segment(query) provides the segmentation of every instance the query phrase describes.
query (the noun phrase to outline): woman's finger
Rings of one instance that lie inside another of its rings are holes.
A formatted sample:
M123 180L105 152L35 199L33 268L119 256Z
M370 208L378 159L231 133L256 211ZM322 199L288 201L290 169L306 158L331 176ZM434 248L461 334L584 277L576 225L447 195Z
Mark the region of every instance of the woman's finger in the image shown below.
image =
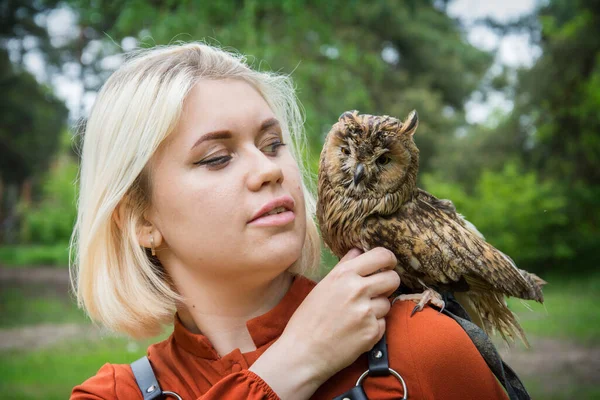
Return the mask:
M363 253L360 249L356 248L353 248L347 252L342 259L340 259L339 263L343 262L348 261L357 257Z
M392 270L385 270L363 278L368 288L368 295L372 298L380 296L389 296L398 288L400 283L400 279L396 271Z
M347 261L347 264L357 272L360 276L368 276L377 272L383 269L392 269L398 264L395 255L390 251L382 247L378 247L360 255L353 259Z
M385 297L378 297L371 300L371 309L375 315L377 319L385 317L388 313L391 307L390 300Z

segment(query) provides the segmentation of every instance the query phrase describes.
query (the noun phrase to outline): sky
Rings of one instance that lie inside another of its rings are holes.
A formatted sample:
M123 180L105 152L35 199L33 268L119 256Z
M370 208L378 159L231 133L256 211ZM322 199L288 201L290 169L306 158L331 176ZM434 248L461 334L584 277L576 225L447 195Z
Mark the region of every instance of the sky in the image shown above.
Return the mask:
M541 51L530 44L526 35L509 35L501 38L488 28L473 23L478 19L490 17L500 22L512 20L533 10L538 0L454 0L449 4L448 13L452 16L460 19L467 27L467 38L472 45L485 50L498 50L495 65L507 65L512 67L531 66ZM67 66L63 74L53 79L52 84L58 97L64 100L70 110L73 119L79 117L80 104L83 104L84 114L88 113L95 98L95 93L84 93L82 84L78 79L78 65ZM471 123L484 123L493 111L498 109L509 112L513 104L500 93L493 93L484 101L475 95L465 104L467 121ZM59 9L48 15L47 24L53 42L57 44L73 35L76 30L72 29L76 16L66 9ZM24 60L27 67L41 81L47 81L41 57L31 51ZM103 59L103 68L115 69L121 61L119 55ZM125 50L135 49L136 43L134 38L126 38L119 45ZM100 51L99 47L90 51Z
M542 51L530 43L526 34L512 34L501 38L488 28L481 26L473 26L468 31L467 38L471 44L484 50L498 50L494 66L505 65L512 67L531 67ZM456 0L451 2L447 12L452 16L458 18L468 26L478 19L490 17L500 22L510 21L533 11L538 1L534 0L490 0L486 1L468 0ZM466 116L467 121L471 123L486 123L491 113L498 109L508 113L512 108L512 103L502 93L491 93L484 102L475 95L465 104Z

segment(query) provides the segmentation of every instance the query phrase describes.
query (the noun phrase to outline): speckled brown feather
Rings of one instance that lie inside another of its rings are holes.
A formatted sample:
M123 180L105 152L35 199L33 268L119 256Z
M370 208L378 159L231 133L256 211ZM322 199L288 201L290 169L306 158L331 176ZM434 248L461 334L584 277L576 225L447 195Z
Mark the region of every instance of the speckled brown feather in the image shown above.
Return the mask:
M451 201L439 199L416 187L419 153L412 138L419 122L415 112L404 123L387 116L359 115L356 111L343 113L328 135L321 155L317 212L323 238L328 247L340 258L354 246L366 250L379 246L386 247L395 253L399 261L397 269L404 285L416 292L424 290L423 284L442 290L463 292L461 305L477 314L474 318L488 332L498 331L505 339L518 336L527 344L525 336L513 313L506 306L504 295L543 302L541 287L545 282L536 276L517 268L510 258L486 242L476 228L457 213ZM364 166L366 178L357 185L353 181L352 174L356 174L358 163ZM381 156L390 158L386 164L382 164Z

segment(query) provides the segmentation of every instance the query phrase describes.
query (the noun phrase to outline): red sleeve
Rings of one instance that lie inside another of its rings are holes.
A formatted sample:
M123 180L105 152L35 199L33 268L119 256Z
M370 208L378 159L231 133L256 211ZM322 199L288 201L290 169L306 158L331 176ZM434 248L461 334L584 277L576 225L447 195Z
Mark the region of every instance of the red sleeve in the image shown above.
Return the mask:
M397 301L392 309L394 324L399 332L388 339L390 351L391 363L394 359L394 347L402 347L405 352L403 362L407 362L414 368L413 385L416 385L416 391L421 393L423 398L441 398L449 400L485 399L490 400L508 400L507 395L466 333L454 320L429 307L411 317L410 314L414 306L413 302ZM403 340L402 344L393 344L397 340Z
M124 370L114 368L112 364L105 364L95 375L73 389L70 399L75 400L143 399L138 387L132 373ZM246 399L251 400L281 400L264 380L251 371L247 370L242 371L228 375L215 384L205 393L196 399L201 400L215 400L219 399L228 400Z

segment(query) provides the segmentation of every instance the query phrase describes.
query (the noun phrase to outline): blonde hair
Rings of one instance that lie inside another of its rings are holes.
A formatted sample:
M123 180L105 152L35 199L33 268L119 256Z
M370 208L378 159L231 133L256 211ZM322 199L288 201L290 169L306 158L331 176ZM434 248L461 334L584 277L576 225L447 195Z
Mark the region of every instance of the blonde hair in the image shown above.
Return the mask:
M240 79L252 85L265 99L281 123L283 134L304 176L303 190L306 204L307 224L306 237L301 256L291 267L291 271L300 274L314 274L320 260L320 240L314 220L316 199L307 186L307 172L302 155L305 138L303 131L303 118L291 79L287 75L252 70L242 55L201 43L188 43L136 51L106 82L99 93L86 125L81 158L78 215L71 241L70 268L72 284L80 307L86 310L91 319L114 331L137 337L151 336L160 333L163 325L172 322L177 302L182 298L173 289L159 261L151 256L138 242L137 232L149 203L152 173L146 166L158 147L174 129L180 117L184 101L191 88L201 79ZM120 229L113 218L113 214L122 200L125 204Z

